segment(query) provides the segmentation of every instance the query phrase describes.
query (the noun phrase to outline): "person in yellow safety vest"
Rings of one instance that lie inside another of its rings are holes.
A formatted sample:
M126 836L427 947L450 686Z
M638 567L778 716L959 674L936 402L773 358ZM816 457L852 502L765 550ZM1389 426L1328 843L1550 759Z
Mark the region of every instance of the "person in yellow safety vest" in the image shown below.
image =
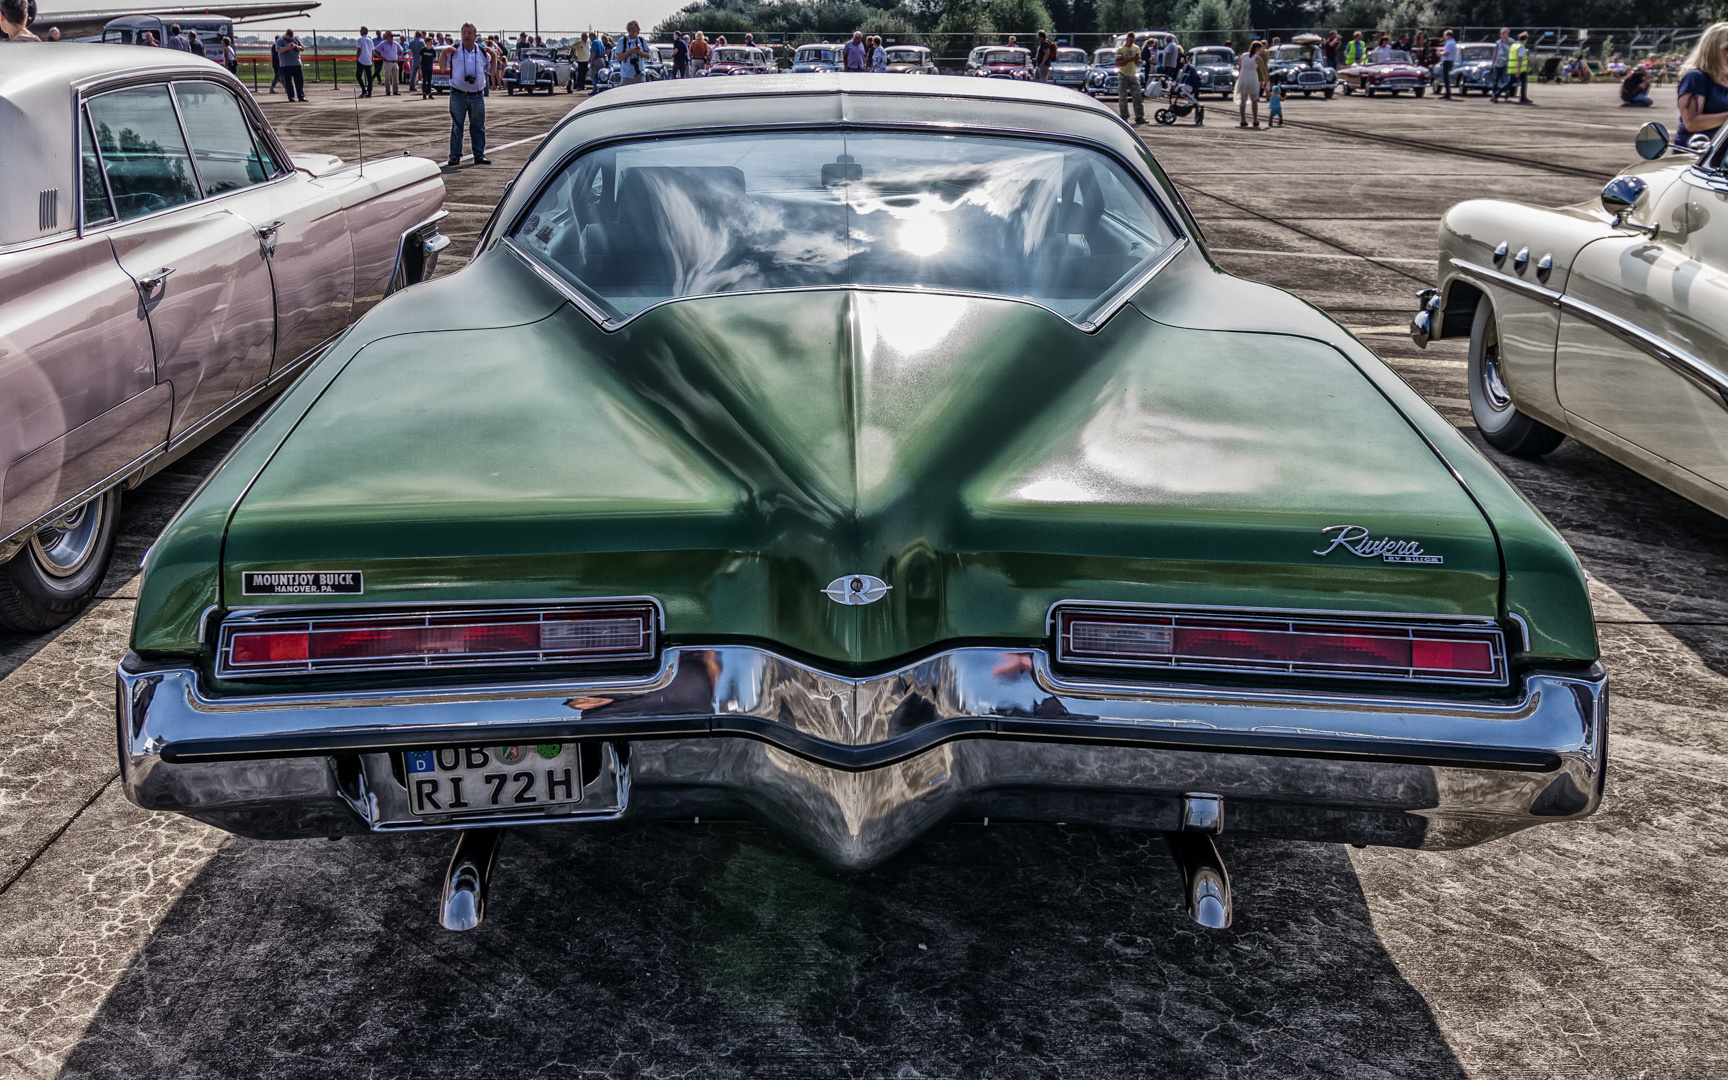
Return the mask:
M1518 34L1517 40L1510 49L1508 59L1508 98L1510 94L1510 83L1517 82L1520 104L1531 104L1527 91L1528 75L1531 66L1528 45L1528 32Z
M1361 31L1356 31L1351 41L1346 44L1344 51L1344 62L1346 66L1361 64L1366 61L1368 50Z

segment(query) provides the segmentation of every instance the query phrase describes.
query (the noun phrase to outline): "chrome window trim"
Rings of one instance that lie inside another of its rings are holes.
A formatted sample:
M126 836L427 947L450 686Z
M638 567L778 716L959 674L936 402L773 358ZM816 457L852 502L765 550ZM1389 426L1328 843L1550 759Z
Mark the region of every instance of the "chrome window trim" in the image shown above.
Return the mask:
M1103 318L1081 324L1047 306L1029 298L960 290L899 286L840 284L697 294L670 298L655 303L621 320L612 320L579 291L516 242L513 237L506 237L501 245L515 253L543 280L550 284L608 333L621 329L642 316L672 304L714 298L842 291L934 296L949 296L1027 304L1050 313L1086 333L1095 332L1132 300L1133 296L1189 244L1187 237L1179 238L1165 254L1151 264L1125 289L1120 302L1113 303Z
M1485 269L1457 258L1448 260L1456 269L1481 280L1511 288L1594 325L1610 333L1663 363L1711 396L1720 407L1728 410L1728 378L1692 353L1610 312L1567 295L1533 285L1510 276Z
M100 146L94 135L94 128L85 101L79 100L75 104L78 130L79 148L75 186L77 190L78 208L77 232L80 237L84 236L87 230L117 223L119 219ZM92 223L87 223L84 218L84 180L82 140L87 134L90 140L91 149L96 159L109 212L108 218Z
M784 293L843 290L962 296L1026 303L1046 310L1086 333L1094 333L1121 311L1144 286L1185 249L1191 238L1183 216L1166 203L1169 195L1150 182L1143 164L1137 164L1102 142L1070 134L1017 128L980 128L969 125L927 122L899 122L887 123L835 120L777 124L731 125L711 128L627 134L581 143L548 167L539 184L501 228L502 239L492 242L489 234L500 220L496 212L476 248L481 251L493 243L509 246L543 278L555 286L606 332L616 331L652 310L685 300ZM1014 138L1062 143L1099 152L1125 169L1145 193L1174 236L1162 254L1099 305L1091 319L1082 323L1030 298L961 290L850 284L696 294L666 298L621 319L610 318L534 254L515 242L513 234L549 188L576 159L598 150L629 143L761 133L774 134L810 132L915 132L995 138ZM557 132L556 127L540 145L545 146Z
M263 121L262 130L249 123L255 139L260 130L270 132L272 146L276 149L282 168L275 174L258 183L209 196L202 195L202 182L200 177L198 187L201 196L188 202L124 220L118 219L89 226L82 224L82 210L80 202L80 235L93 235L196 207L204 206L292 179L297 173L268 123L259 113L253 113L253 119ZM78 98L81 110L91 100L109 93L150 85L161 85L167 88L178 120L180 116L178 101L171 87L177 82L209 82L223 87L233 94L233 88L225 80L188 72L185 78L163 78L159 75L132 77L103 84L95 89L81 90ZM198 174L195 158L182 121L181 130L196 178ZM247 111L248 105L242 101L242 95L234 94L243 111ZM110 199L111 210L117 210ZM104 163L104 184L107 179ZM101 147L96 147L100 159Z

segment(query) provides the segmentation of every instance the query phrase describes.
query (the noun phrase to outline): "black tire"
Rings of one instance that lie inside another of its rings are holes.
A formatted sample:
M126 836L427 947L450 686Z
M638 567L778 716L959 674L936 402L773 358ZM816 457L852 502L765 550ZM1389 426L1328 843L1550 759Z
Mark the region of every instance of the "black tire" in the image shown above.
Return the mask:
M1497 322L1491 306L1485 298L1478 305L1472 325L1467 366L1467 378L1472 415L1478 429L1490 445L1512 456L1527 458L1539 457L1557 448L1566 435L1517 410L1500 372Z
M1174 125L1176 118L1173 112L1169 109L1158 109L1154 115L1154 120L1161 125Z
M69 528L46 527L0 568L0 629L27 632L42 632L65 624L88 606L102 582L112 556L117 532L120 496L116 488L87 503L57 524Z
M1423 98L1425 93L1425 88L1414 88L1413 93L1416 98Z
M1328 89L1323 92L1324 98L1328 100L1332 99L1334 95L1334 90Z

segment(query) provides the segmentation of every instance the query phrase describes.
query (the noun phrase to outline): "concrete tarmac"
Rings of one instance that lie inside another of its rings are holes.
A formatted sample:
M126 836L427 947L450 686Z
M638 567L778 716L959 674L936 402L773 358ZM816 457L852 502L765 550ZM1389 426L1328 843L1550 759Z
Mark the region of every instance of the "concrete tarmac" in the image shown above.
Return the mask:
M868 875L835 874L750 822L518 830L506 839L484 927L463 936L437 930L434 908L452 840L434 835L263 844L129 805L115 784L111 668L126 646L139 555L245 425L126 496L122 542L100 604L59 633L0 639L0 1077L669 1077L1716 1077L1728 1070L1728 742L1721 717L1728 698L1728 534L1721 520L1572 441L1536 463L1489 455L1560 528L1590 571L1614 696L1607 798L1598 815L1453 854L1220 840L1237 898L1234 928L1202 932L1181 913L1179 878L1155 835L1068 826L951 824ZM1206 124L1142 129L1229 270L1292 290L1340 318L1471 437L1461 342L1416 349L1404 334L1416 289L1433 282L1437 219L1452 202L1483 195L1551 204L1585 201L1633 154L1631 132L1654 112L1617 109L1613 85L1533 87L1534 107L1404 97L1288 99L1283 129L1239 129L1233 109L1208 103ZM259 98L291 149L446 157L446 104L311 87L309 105ZM450 248L442 271L456 271L503 189L573 97L490 97L492 161L447 170Z

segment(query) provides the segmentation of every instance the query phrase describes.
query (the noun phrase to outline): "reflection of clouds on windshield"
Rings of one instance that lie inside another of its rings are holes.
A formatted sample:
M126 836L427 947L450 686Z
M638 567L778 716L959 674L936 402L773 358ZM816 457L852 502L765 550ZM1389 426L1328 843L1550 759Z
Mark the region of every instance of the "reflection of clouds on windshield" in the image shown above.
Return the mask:
M1023 251L1030 254L1046 234L1057 209L1063 174L1063 157L1058 153L1033 153L981 162L941 163L867 172L865 179L848 184L848 202L853 215L864 217L881 211L902 222L933 218L966 206L978 207L1005 221L1016 216ZM855 230L854 241L861 238Z

